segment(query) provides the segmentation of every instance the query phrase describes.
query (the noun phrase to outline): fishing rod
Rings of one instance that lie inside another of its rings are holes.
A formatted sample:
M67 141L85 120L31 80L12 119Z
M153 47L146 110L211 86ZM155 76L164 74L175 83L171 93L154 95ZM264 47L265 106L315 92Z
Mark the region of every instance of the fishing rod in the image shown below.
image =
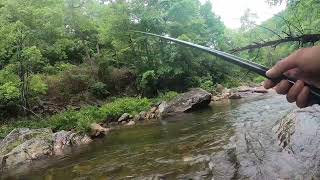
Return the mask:
M220 51L207 47L189 42L173 38L167 36L163 36L151 33L144 32L140 31L134 31L132 32L138 33L149 36L156 37L179 44L183 46L191 47L210 54L220 58L228 62L249 70L258 74L268 79L277 84L278 83L283 80L288 80L291 85L294 85L297 80L283 75L277 78L270 78L266 76L266 72L270 69L261 65L247 60L228 53ZM311 96L313 101L314 100L318 104L320 104L320 89L308 84L306 84L310 89Z

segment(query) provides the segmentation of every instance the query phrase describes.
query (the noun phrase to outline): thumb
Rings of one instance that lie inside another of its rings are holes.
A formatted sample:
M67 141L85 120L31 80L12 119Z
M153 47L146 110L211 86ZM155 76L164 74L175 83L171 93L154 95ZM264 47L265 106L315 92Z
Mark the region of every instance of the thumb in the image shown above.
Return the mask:
M293 54L288 57L278 62L273 68L268 71L267 71L266 75L270 78L275 78L279 77L287 71L289 70L297 67L297 59L295 54Z

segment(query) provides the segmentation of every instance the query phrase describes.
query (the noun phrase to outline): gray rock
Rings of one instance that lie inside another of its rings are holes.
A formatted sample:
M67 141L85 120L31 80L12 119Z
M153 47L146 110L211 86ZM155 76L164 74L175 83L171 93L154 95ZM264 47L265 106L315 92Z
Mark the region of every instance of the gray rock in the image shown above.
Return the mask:
M242 98L241 94L235 93L233 94L230 96L229 95L229 99L241 99Z
M206 91L200 88L194 88L196 89L192 89L188 92L182 94L175 99L173 101L169 102L167 106L164 104L159 106L159 112L162 112L160 116L164 116L171 115L177 113L189 112L196 109L206 106L211 102L211 97L212 95Z
M8 134L3 140L0 144L0 154L5 154L11 151L12 149L26 141L36 137L41 137L45 136L46 137L51 135L52 134L52 130L50 129L41 129L31 130L27 128L17 128L19 129L15 129Z
M134 116L133 121L137 122L138 121L142 120L141 116L138 114Z
M144 120L146 118L147 114L145 111L143 111L139 113L141 120Z
M34 163L38 162L39 160L43 160L50 157L54 155L63 155L63 151L66 147L77 146L90 143L92 141L89 137L85 135L81 135L70 131L61 131L53 134L50 129L34 129L23 128L19 129L16 129L9 133L0 144L0 173L6 171L11 171L14 169L15 172L21 171Z
M106 128L105 128L101 126L102 125L96 123L92 123L90 126L90 136L93 137L98 137L103 136L109 132L111 130Z
M168 106L168 103L165 101L164 101L158 106L159 114L163 114Z
M1 161L1 169L9 169L20 168L24 166L28 166L31 163L36 160L40 160L47 157L52 155L53 153L53 140L48 137L39 138L41 137L37 138L36 138L28 140L16 147L9 153L2 156Z
M119 124L120 123L124 121L128 121L130 118L130 114L126 113L124 113L118 120Z
M127 126L134 126L136 124L135 121L130 121L130 122L125 125Z
M152 109L151 107L150 113L155 113L156 112L158 108L157 107L153 107Z
M63 155L63 151L66 147L77 146L81 145L88 144L93 141L91 139L91 138L86 135L80 135L80 134L69 131L60 131L58 132L53 134L53 138L54 152L55 155Z

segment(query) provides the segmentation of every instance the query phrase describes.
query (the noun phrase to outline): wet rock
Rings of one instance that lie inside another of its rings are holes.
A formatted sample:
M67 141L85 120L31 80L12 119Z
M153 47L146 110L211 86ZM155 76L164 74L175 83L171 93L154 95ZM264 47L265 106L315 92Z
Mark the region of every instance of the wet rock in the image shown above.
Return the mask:
M134 126L136 124L135 121L131 121L127 123L126 126Z
M163 114L168 106L168 103L165 101L163 101L158 107L159 114Z
M236 179L236 163L233 158L235 156L234 153L234 149L229 149L231 150L227 150L224 152L220 152L211 157L210 161L208 164L212 175L212 179L220 179L227 180Z
M15 129L8 134L3 140L0 144L0 154L4 154L10 152L12 149L26 141L37 137L46 137L51 134L52 134L52 130L50 129L45 129L47 128L41 129L31 130L27 128L17 128L19 129Z
M130 114L126 113L124 113L118 120L119 123L122 123L124 121L128 121L130 118Z
M54 155L62 155L63 150L67 147L76 146L90 143L92 140L88 136L82 135L69 131L61 131L53 134L50 129L34 129L22 128L13 130L0 144L0 173L5 171L9 171L13 169L17 172L39 161L50 157Z
M92 142L92 139L86 135L80 135L80 134L69 131L60 131L58 132L53 134L53 138L54 152L55 155L61 155L65 154L63 152L66 147L76 146L88 144Z
M153 174L155 175L151 175L146 177L135 178L138 180L163 180L167 179L166 176L167 175L157 174Z
M174 100L168 103L168 105L163 108L159 107L161 114L161 116L165 116L170 115L177 113L187 112L206 106L211 102L211 94L204 90L200 88L194 88L196 89L192 89L188 92L184 93L180 95Z
M5 169L9 169L20 168L24 166L27 166L36 160L40 160L47 157L52 155L53 153L53 143L52 139L45 137L39 137L32 139L28 140L16 147L11 151L8 153L4 155L0 156L0 161L1 166L0 169L4 170Z
M155 113L156 112L158 108L157 107L153 107L152 109L151 107L150 113Z
M240 94L236 93L232 94L230 97L229 95L229 99L241 99L242 97Z
M238 87L232 90L234 92L239 92L237 93L241 92L239 93L247 92L256 93L260 93L264 94L269 92L269 91L265 89L265 88L261 86L262 87L253 87L245 86L242 86Z
M206 169L203 171L196 172L191 174L183 175L178 176L177 179L184 180L201 180L210 179L210 178L212 175L210 169L206 168L208 169Z
M138 114L134 116L133 121L137 122L138 121L143 120L143 118Z
M320 135L319 131L320 127L320 106L318 105L298 110L295 106L285 102L285 97L281 96L276 96L269 99L264 99L263 103L268 105L259 107L259 109L253 107L260 105L259 102L251 102L249 106L243 105L237 110L247 115L243 118L238 117L235 129L234 148L235 146L235 161L237 165L237 179L318 179L320 174ZM250 115L247 114L255 110L258 111ZM268 106L272 104L272 107Z
M144 120L146 118L147 114L145 111L143 111L139 113L141 120Z
M254 88L252 91L255 93L260 93L264 94L269 92L269 91L262 87L256 87L258 88Z
M219 93L224 93L222 92L226 89L220 84L217 84L216 86L216 90L215 91Z
M106 134L111 130L106 128L105 128L98 124L94 123L90 125L91 130L89 131L91 131L90 134L91 137L97 137L102 136Z
M43 129L31 130L27 128L22 128L20 129L14 129L11 133L7 135L0 145L0 172L6 170L15 168L19 168L21 166L27 166L35 160L41 159L45 157L53 154L53 146L52 131L49 129Z

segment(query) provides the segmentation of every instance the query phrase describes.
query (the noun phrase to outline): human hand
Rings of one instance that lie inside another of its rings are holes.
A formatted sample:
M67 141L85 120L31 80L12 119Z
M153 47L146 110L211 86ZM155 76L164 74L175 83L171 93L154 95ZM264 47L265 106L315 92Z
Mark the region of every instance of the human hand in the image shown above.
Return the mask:
M320 88L320 46L316 46L314 47L301 49L295 52L286 58L278 62L273 68L269 70L266 74L269 78L278 78L283 74L291 78L299 80L292 86L287 80L282 80L280 83L276 84L269 80L265 81L264 86L267 90L268 89L275 87L276 92L283 95L287 94L287 100L291 103L296 102L298 107L303 108L309 106L311 102L309 97L310 91L309 87L305 85L306 83L314 86Z

